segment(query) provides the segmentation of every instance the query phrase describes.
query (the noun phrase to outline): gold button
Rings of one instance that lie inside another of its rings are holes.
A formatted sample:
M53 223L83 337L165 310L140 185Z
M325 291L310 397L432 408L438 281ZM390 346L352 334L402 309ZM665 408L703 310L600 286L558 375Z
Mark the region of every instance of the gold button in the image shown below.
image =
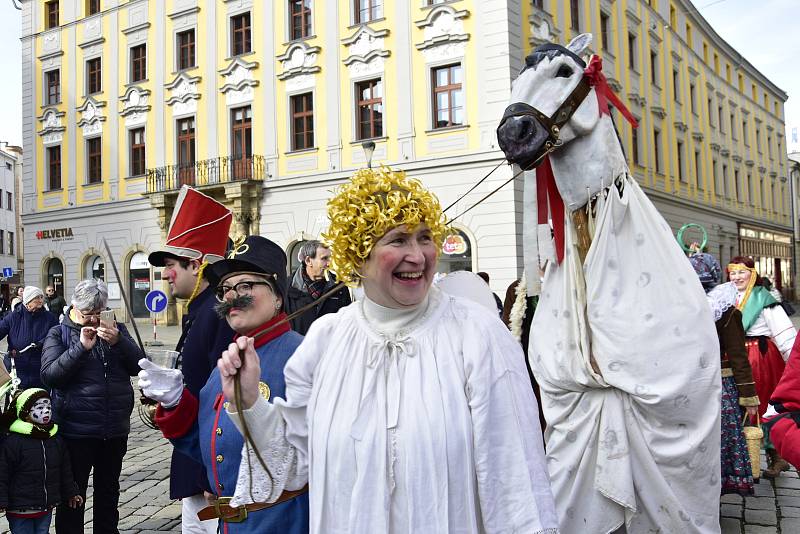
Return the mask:
M226 411L227 410L230 404L230 402L226 401L227 402L224 402L223 407Z
M224 459L223 455L217 455L216 458L217 463L222 463Z
M217 427L216 430L216 434L218 435L222 435L223 431L222 431L221 427Z

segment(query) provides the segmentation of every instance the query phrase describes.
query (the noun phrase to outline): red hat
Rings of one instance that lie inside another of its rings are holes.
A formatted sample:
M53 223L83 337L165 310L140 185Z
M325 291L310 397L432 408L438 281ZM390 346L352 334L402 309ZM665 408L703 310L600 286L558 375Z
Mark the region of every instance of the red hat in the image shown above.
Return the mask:
M223 259L226 248L230 226L232 221L232 212L222 204L212 198L184 185L180 190L173 213L166 242L160 249L153 252L148 257L149 263L155 266L165 266L164 260L168 257L195 259L212 263Z

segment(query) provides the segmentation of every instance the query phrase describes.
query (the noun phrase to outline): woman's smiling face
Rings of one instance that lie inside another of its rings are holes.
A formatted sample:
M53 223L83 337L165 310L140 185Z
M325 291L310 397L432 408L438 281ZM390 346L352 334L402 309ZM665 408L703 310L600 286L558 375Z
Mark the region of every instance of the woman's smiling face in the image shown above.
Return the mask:
M366 295L373 301L382 306L393 308L403 308L418 305L424 300L432 282L438 252L430 230L426 225L422 224L410 231L406 225L400 225L388 231L377 241L368 258L360 270L363 277L362 281Z

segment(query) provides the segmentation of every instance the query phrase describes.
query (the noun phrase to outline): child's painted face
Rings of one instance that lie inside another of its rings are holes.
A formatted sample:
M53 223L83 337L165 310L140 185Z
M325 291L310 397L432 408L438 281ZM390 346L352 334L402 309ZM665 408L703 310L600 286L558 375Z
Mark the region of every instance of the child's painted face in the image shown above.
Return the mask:
M52 415L51 400L47 398L43 398L36 401L30 411L30 418L32 423L45 425L50 422Z

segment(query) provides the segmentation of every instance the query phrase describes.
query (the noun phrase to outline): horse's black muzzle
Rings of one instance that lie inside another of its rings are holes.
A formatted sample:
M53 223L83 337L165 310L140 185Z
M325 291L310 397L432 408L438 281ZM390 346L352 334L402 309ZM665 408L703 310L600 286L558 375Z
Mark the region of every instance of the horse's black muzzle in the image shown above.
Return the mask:
M515 103L508 106L497 129L498 144L509 162L518 164L523 169L533 168L546 149L545 144L550 136L549 131L538 118L539 113L530 105L523 103Z

